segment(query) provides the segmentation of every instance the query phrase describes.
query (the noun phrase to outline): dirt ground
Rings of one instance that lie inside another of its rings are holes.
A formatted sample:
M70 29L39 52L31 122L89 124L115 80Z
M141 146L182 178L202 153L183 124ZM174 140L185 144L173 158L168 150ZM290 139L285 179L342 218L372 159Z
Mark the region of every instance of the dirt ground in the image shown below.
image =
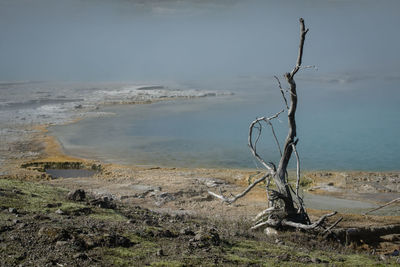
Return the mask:
M355 244L350 248L336 242L321 240L316 243L310 241L314 238L298 233L283 233L271 239L261 232L253 232L248 229L254 216L267 207L266 197L263 186L257 187L245 197L231 205L227 205L209 195L208 191L221 192L225 194L238 193L261 174L261 170L199 169L123 166L70 157L64 154L59 144L51 137L46 135L44 126L36 133L35 141L14 148L35 150L40 154L34 159L21 158L8 161L5 167L0 195L4 199L0 235L2 245L0 255L11 265L76 265L103 265L107 262L117 265L151 264L161 266L179 266L182 262L188 265L200 265L202 256L206 258L204 265L257 265L285 263L290 266L295 262L304 264L327 263L334 265L350 265L355 255L353 249L379 255L365 258L371 266L380 263L395 263L399 256L390 257L391 253L400 250L400 234L381 238L376 242ZM383 203L400 195L400 173L364 172L337 172L319 171L303 173L303 184L308 191L314 194L354 200ZM340 227L354 227L395 224L400 222L397 205L386 216L351 214L339 214L330 221L343 217ZM43 171L48 168L61 169L88 169L96 171L92 177L63 178L52 177ZM85 190L89 200L81 202L66 200L66 193L78 189ZM113 207L99 207L89 201L106 198L112 201ZM34 205L24 207L23 201L32 202L35 194L41 196L43 200L38 207ZM305 255L293 253L294 247L307 242ZM312 220L329 211L308 209ZM343 251L349 252L350 257L338 258ZM9 255L11 247L23 252ZM30 192L30 188L40 187L41 193ZM138 256L132 252L137 249L144 252ZM272 246L276 251L267 251L267 246ZM45 255L51 251L55 253L50 258ZM334 251L332 255L324 255L330 250ZM317 258L316 253L325 256ZM287 245L282 250L282 242ZM50 195L54 189L54 198Z

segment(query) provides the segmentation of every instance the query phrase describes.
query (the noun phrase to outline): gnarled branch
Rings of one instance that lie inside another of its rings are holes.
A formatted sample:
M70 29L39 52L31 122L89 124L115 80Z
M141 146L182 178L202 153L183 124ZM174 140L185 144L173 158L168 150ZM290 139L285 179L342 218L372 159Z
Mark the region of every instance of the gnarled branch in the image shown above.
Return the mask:
M255 181L250 185L241 193L237 195L230 198L228 198L222 195L222 193L219 195L211 191L208 191L209 194L220 199L228 204L232 204L234 202L238 199L244 196L255 186L259 183L265 180L270 174L267 174L263 176Z

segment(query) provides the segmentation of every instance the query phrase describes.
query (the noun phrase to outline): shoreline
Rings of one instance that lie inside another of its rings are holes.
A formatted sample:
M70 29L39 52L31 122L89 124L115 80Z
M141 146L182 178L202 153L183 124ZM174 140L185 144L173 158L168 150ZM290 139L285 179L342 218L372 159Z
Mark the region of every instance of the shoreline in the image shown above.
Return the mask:
M25 169L21 167L24 164L60 163L77 162L86 168L95 165L101 166L103 172L95 178L111 179L116 172L123 172L124 169L129 172L133 170L138 172L145 171L151 176L161 173L176 172L190 172L200 174L217 174L225 177L221 179L233 185L233 187L246 187L250 182L253 177L262 172L262 170L256 169L210 168L192 168L172 167L151 165L147 166L139 165L127 165L115 163L105 163L95 159L78 157L67 154L56 137L48 134L48 125L39 125L32 127L41 134L36 135L33 142L40 145L42 149L41 153L34 159L18 161L11 163L13 169L18 171L11 174L11 176L36 177L36 179L52 179L47 174L41 173L32 174L32 170ZM374 204L384 203L393 198L391 192L379 192L373 188L369 188L369 195L363 196L364 191L355 190L359 184L355 183L349 185L348 180L355 177L376 176L395 175L400 176L400 172L375 172L353 171L328 171L321 170L317 171L303 171L303 180L306 185L305 193L327 197L332 197L340 199L359 201ZM265 198L263 190L257 190L250 200L257 200ZM378 199L370 199L374 194L381 197ZM392 194L399 194L397 192ZM242 176L234 178L236 176Z
M220 221L231 224L239 224L244 221L248 223L261 211L265 209L267 204L265 192L263 186L256 187L245 197L231 205L225 205L208 194L209 190L216 192L221 189L226 194L231 193L235 194L240 192L260 174L263 170L245 169L176 168L172 167L148 166L136 166L102 162L97 160L80 158L68 155L56 137L48 134L48 125L36 125L29 128L30 133L25 140L26 144L15 148L26 149L27 145L33 151L37 152L31 156L13 159L8 159L6 166L9 173L5 175L0 175L0 178L26 181L30 180L39 185L67 191L82 189L89 195L98 198L108 197L123 207L139 207L164 216L192 218L201 218L208 221ZM330 210L339 210L339 216L344 217L339 227L348 228L382 226L400 223L400 213L392 214L387 209L365 216L360 214L377 206L380 201L369 201L372 195L380 194L387 197L388 193L378 193L374 187L369 188L373 193L367 196L354 190L361 188L359 183L366 177L371 179L387 176L393 172L381 172L305 171L303 175L303 180L306 187L308 196L305 200L312 198L307 204L307 209L311 220L315 220ZM44 172L46 166L58 168L81 168L95 170L95 174L91 177L63 178L53 178ZM377 253L383 254L394 251L398 246L396 239L382 239L377 247ZM365 243L363 246L355 246L354 249L370 251L371 247ZM348 183L356 177L360 178L357 183ZM379 185L382 186L383 179L379 179ZM395 172L398 181L400 172ZM400 190L398 182L397 194Z
M152 198L142 201L150 193L154 195L154 188L160 188L169 193L174 192L179 195L171 198L184 198L181 206L174 204L169 209L199 210L195 206L200 202L202 212L207 212L212 201L212 206L221 205L207 194L208 189L216 189L221 186L228 192L238 192L248 185L253 178L264 171L258 169L216 168L188 168L151 165L150 166L126 165L115 163L107 163L91 158L83 158L68 154L56 137L49 134L48 126L75 123L85 118L94 116L98 117L110 114L98 110L98 106L129 104L135 103L146 104L173 99L192 98L208 96L213 97L219 94L199 91L186 92L173 90L169 93L176 96L164 97L168 93L161 94L142 86L135 90L122 87L106 93L114 97L105 102L90 102L92 107L66 109L62 107L64 119L60 121L56 113L49 113L48 123L44 123L40 118L31 125L23 122L16 126L25 134L18 137L15 143L11 142L8 150L2 149L5 160L1 163L2 168L0 177L12 177L22 179L43 181L73 188L81 182L89 189L92 183L99 182L96 189L92 189L100 193L108 193L119 199L130 199L139 200L134 196L145 194L139 203L154 202ZM376 204L385 202L395 194L400 193L400 172L341 171L318 171L302 171L303 181L306 186L305 193L332 199L342 199L348 202L349 206L362 202ZM53 179L44 172L46 164L53 167L62 166L78 165L82 168L95 168L100 170L93 178L71 179ZM252 209L241 208L234 214L255 214L261 206L265 206L265 194L263 188L257 188L239 206L255 205ZM137 95L141 100L126 101L126 94ZM128 187L110 185L110 180ZM193 203L193 207L187 206L185 202ZM105 95L96 97L100 99L106 99ZM147 95L147 99L143 100L143 94ZM71 97L77 98L75 94ZM197 191L199 185L201 189Z

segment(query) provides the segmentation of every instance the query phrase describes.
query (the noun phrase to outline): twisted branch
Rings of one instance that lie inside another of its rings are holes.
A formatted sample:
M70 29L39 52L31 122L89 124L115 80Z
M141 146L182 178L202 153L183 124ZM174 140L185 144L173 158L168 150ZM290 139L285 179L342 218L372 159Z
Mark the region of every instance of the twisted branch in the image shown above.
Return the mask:
M279 142L277 138L273 127L271 122L270 121L278 117L284 110L281 110L281 111L277 113L270 117L264 117L258 118L251 123L249 127L248 144L249 147L254 157L272 174L274 173L276 169L274 164L265 162L257 152L256 149L256 144L260 136L257 137L256 141L253 145L253 130L255 126L255 125L260 123L260 121L264 121L271 127L273 135L279 149L280 153L282 153L280 147Z

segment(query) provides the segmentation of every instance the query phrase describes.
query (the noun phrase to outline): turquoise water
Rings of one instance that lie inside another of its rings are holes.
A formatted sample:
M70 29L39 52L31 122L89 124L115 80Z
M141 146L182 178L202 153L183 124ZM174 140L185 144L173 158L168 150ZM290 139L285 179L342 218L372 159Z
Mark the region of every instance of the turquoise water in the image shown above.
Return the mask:
M100 118L90 118L71 125L53 127L51 132L59 138L67 152L79 156L98 158L105 161L129 164L192 167L208 167L253 168L258 166L252 157L247 146L248 129L250 122L259 116L272 115L283 107L279 93L271 79L266 86L253 87L249 86L241 90L236 90L234 96L169 101L145 105L130 105L107 107L103 111L114 112L115 116ZM396 102L400 99L395 81L368 79L356 82L342 83L315 82L309 79L298 81L299 99L297 118L299 143L298 147L303 169L346 170L399 170L400 156L398 152L400 145L400 109ZM278 150L273 142L268 128L264 128L262 137L259 143L259 150L265 159L278 162ZM280 121L274 121L281 145L286 137L287 123L285 116L281 116Z

